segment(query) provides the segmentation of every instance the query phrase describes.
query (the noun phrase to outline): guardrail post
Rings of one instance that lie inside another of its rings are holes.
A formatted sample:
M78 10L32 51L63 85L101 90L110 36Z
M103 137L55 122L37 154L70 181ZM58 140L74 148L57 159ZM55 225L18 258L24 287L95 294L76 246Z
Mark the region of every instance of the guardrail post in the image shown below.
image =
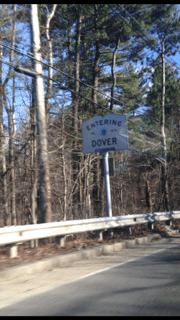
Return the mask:
M99 241L103 241L103 232L99 230L97 230L96 233L96 239L97 237Z
M154 223L148 222L148 229L153 230L154 230Z
M172 225L172 220L168 220L167 222L166 220L166 225L171 227Z
M18 245L16 244L8 244L6 247L6 252L9 256L10 254L10 258L16 258L18 255Z
M113 236L114 235L114 231L113 228L109 228L111 229L108 229L108 235Z
M111 199L110 186L109 170L108 153L109 152L105 151L101 153L103 154L104 175L105 179L105 183L106 201L106 205L107 217L112 217ZM112 228L107 230L109 235L113 235L113 229Z
M132 232L131 227L127 226L126 225L125 229L127 233L127 234L131 234Z
M57 244L61 246L62 247L66 246L65 245L65 236L56 236L56 238Z
M33 248L37 248L38 246L38 239L32 239L34 240L30 240L30 247Z

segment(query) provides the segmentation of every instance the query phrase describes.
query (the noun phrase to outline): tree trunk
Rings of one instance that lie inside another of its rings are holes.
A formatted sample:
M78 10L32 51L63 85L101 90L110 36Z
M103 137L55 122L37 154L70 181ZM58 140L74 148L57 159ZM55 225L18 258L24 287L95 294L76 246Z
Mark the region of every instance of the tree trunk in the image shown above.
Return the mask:
M100 49L100 45L98 39L96 42L96 47L95 58L93 68L93 86L96 90L98 86L98 75L99 67ZM97 33L97 25L98 9L98 5L96 4L94 4L94 12L95 18L94 23L95 29L95 33ZM93 90L92 91L92 99L94 103L97 103L97 91ZM94 114L98 113L97 112L97 106L98 105L94 104L93 105Z
M87 168L86 183L86 190L85 199L86 213L88 216L88 218L91 218L92 217L91 208L91 199L90 195L89 180L90 171L91 159L91 155L88 155L87 158L88 164Z
M74 184L77 179L78 169L79 156L78 155L78 145L77 141L78 125L78 115L79 97L78 95L74 95L73 102L73 129L74 135L73 150L72 154L73 168L73 180ZM79 62L80 58L79 50L80 42L81 31L82 15L82 6L80 3L78 6L78 15L76 33L76 43L75 64L75 77L78 81L79 80L79 70L80 66ZM74 190L73 199L73 217L77 219L78 211L79 193L79 189L77 185ZM79 87L79 82L75 80L75 92L79 93L80 85Z
M2 80L2 61L0 61L0 159L2 167L1 172L2 172L1 176L2 175L6 172L6 166L5 147L4 131L3 126L3 103ZM10 225L10 218L8 206L7 191L7 176L5 175L2 179L2 202L4 206L3 214L4 226ZM2 59L3 53L2 54L2 50L1 39L2 41L1 32L1 26L0 28L0 59Z
M48 79L47 93L45 99L45 107L46 113L47 127L49 123L49 105L50 99L52 95L52 91L53 81L51 80L52 78L53 76L53 71L52 67L53 63L52 44L52 42L49 33L49 29L51 20L53 17L54 16L57 5L58 4L53 4L53 6L51 14L47 15L46 22L46 35L48 50L48 65L49 63L48 72L48 77L50 77L51 79Z
M152 196L150 184L150 182L147 178L146 183L146 203L148 212L151 211L149 212L153 212L152 203Z
M113 53L112 66L112 74L113 84L111 90L111 97L114 98L114 93L116 85L116 78L115 67L116 59L117 51L119 47L120 41L120 35L119 35L116 45L116 47ZM111 112L113 110L114 102L113 98L112 100L111 98L111 103L110 108Z
M123 185L121 181L120 197L120 209L123 209Z
M96 156L94 163L94 181L93 194L94 210L95 216L98 216L100 211L101 203L100 198L101 200L100 191L100 168L99 153L97 153ZM94 62L93 69L93 87L96 89L98 88L98 77L99 67L100 49L100 45L98 40L96 40L96 49ZM97 115L97 104L96 106L97 100L97 91L92 89L92 99L94 103L93 106L93 113ZM98 5L94 3L94 21L95 33L97 33L98 29L97 23L98 15Z
M43 80L41 76L37 76L35 79L36 108L37 126L37 133L39 136L39 189L39 205L41 217L41 222L43 223L52 221L51 200L51 194L50 177L48 159L48 149L47 134L46 117L44 97L44 89ZM41 58L40 47L40 32L39 25L37 4L29 4L29 19L31 31L31 42L33 55L36 60L33 60L34 68L37 73L41 74L42 72Z
M15 129L14 112L15 92L15 88L14 77L13 75L13 106L12 110L8 108L7 101L6 93L4 91L4 101L6 109L8 115L8 119L9 139L9 164L11 168L10 171L11 192L11 224L13 225L17 225L16 207L15 198L15 178L14 159L14 147L13 149L14 144L13 142L15 133ZM11 115L12 112L12 117Z
M64 207L63 220L66 220L67 218L66 214L67 214L67 185L66 170L66 166L65 168L66 164L64 154L64 143L65 145L64 136L64 106L63 104L62 111L62 157L63 173L64 189Z
M35 99L34 95L35 85L34 78L32 81L32 105L30 110L31 128L31 168L32 172L31 177L31 215L33 224L36 224L37 222L37 200L36 202L37 194L37 169L36 165L37 149L36 130L36 126L35 103Z
M14 221L13 225L18 224L18 217L16 213L16 209L15 186L15 176L14 159L14 152L13 148L14 142L14 137L16 132L15 115L15 74L13 74L13 95L12 112L12 128L11 149L11 159L12 157L11 165L12 167L11 172L12 190L12 195L11 199L12 205L11 204L12 210L12 216L14 217Z
M169 211L169 194L167 176L167 147L166 143L165 124L165 61L164 50L165 50L164 46L165 44L163 40L162 42L162 113L161 126L162 146L162 156L164 160L164 162L162 165L162 192L164 200L164 209L165 211Z
M35 82L33 78L32 80L32 103L30 111L31 127L31 168L32 172L31 177L31 219L33 224L37 224L37 185L38 181L37 162L37 138L36 121L36 117L35 98L35 93L34 95L35 89ZM31 247L37 247L38 245L38 239L34 239L36 240L31 240Z
M15 75L13 75L13 95L12 108L8 108L7 97L7 91L6 93L7 84L12 75L12 69L13 68L9 67L9 70L3 84L3 99L5 108L8 115L9 140L9 159L10 171L11 191L11 224L16 226L17 222L16 210L15 195L15 180L14 159L14 151L13 147L14 143L13 139L15 134L16 129L14 116L15 106ZM10 52L10 61L12 64L13 54L14 56L14 51L13 51L15 43L16 25L16 16L15 18L16 10L16 4L14 4L13 13L13 22L12 43L12 49Z

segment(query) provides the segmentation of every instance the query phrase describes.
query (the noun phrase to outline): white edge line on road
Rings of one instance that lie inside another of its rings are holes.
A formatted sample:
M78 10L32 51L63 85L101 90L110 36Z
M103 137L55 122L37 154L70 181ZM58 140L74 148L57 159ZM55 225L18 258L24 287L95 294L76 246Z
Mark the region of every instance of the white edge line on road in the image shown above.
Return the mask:
M118 263L104 269L99 270L88 274L81 277L72 281L73 282L78 280L83 279L90 276L103 272L112 268L114 268L125 264L142 258L145 257L152 255L161 251L163 251L171 248L174 247L178 246L180 244L176 245L178 244L165 248L157 250L139 257Z
M45 293L49 291L53 290L64 285L69 285L67 284L73 283L82 279L82 280L86 278L94 275L108 270L125 264L142 258L145 257L158 253L158 252L166 250L180 245L178 244L171 246L161 249L154 251L139 257L118 263L104 269L99 270L80 277L71 281L65 282L61 284L57 285L54 286L48 289L43 290L36 293L32 293L27 296L16 300L16 299L10 302L0 305L0 309L7 307L20 302L24 300L40 294Z

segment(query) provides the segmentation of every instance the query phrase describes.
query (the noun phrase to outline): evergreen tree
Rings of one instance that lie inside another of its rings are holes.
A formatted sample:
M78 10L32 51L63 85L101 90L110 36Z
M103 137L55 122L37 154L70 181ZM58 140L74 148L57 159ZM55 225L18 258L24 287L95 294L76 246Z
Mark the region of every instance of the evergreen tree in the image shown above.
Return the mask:
M162 89L161 102L162 110L161 123L162 149L162 157L164 158L164 162L162 165L162 188L163 202L164 210L169 210L169 195L167 177L167 146L165 128L165 120L166 122L165 113L165 107L166 109L165 100L166 93L165 64L165 55L167 56L174 55L180 47L179 41L180 39L180 18L178 17L178 13L177 6L169 4L161 5L153 5L151 11L151 24L152 26L150 32L151 34L156 36L158 41L157 42L153 49L161 55L162 73Z

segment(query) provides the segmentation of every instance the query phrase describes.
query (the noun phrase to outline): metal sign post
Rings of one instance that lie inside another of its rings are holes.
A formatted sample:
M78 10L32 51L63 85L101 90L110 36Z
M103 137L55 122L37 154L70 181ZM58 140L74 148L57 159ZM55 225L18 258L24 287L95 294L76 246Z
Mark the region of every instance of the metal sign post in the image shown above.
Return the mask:
M104 175L105 179L105 184L106 202L106 207L107 217L112 217L112 214L111 199L110 185L109 170L108 154L109 153L105 151L101 153L103 154ZM113 235L113 229L108 229L108 231L109 235Z
M111 199L110 186L109 169L108 156L108 152L103 152L103 159L104 169L105 185L106 201L106 205L107 217L112 217Z

